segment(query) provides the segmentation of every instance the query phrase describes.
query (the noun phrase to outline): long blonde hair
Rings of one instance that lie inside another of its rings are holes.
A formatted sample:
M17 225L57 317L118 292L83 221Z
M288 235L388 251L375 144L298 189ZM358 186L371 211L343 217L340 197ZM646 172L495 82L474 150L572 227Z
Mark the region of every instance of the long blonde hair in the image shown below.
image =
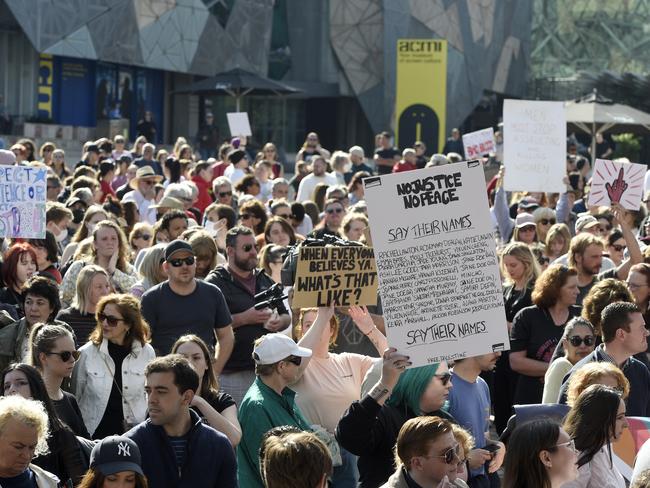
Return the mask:
M527 287L533 284L537 279L541 273L539 265L529 246L522 242L512 242L506 246L501 253L500 262L500 266L504 281L505 284L510 285L514 283L507 272L504 262L504 257L509 256L513 257L522 263L525 268L525 281Z

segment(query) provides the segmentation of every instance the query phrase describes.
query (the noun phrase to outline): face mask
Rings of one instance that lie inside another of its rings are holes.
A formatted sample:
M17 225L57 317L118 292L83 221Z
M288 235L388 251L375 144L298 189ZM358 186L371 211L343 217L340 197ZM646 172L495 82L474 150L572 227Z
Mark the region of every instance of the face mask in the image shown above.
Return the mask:
M211 235L211 236L216 237L218 233L218 227L216 222L208 221L206 221L204 225L205 230Z
M67 228L63 228L55 237L56 241L60 243L61 242L62 242L67 238L68 234L68 230Z
M82 209L78 209L78 208L72 210L73 216L73 223L77 224L81 223L86 212Z

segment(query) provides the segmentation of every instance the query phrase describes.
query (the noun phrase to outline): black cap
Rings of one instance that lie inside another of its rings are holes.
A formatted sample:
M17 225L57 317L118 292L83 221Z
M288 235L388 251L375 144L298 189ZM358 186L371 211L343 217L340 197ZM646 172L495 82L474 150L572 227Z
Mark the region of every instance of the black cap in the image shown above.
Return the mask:
M187 241L176 239L168 244L165 249L165 260L169 261L172 255L180 251L185 251L190 253L194 256L194 252L191 246Z
M144 476L141 466L141 456L140 451L136 443L129 438L122 436L109 436L100 441L93 448L90 457L90 467L95 468L105 476L109 476L116 473L124 471L133 471Z
M131 154L125 153L119 157L119 161L126 161L130 162L132 161L132 157Z
M246 157L246 152L241 149L236 149L230 152L229 152L227 156L229 161L233 164L236 164Z
M94 152L98 154L99 154L99 147L95 144L91 144L87 146L87 152Z

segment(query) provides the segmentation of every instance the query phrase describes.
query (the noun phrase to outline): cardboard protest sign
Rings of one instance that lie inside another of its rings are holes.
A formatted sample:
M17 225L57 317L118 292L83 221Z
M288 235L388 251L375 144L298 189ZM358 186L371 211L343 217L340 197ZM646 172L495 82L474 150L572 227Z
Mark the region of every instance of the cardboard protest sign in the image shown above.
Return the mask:
M297 264L292 307L296 308L328 306L333 303L339 306L360 305L376 305L378 283L376 266L373 248L357 246L338 247L305 246L300 249L299 259Z
M227 119L229 127L230 132L232 137L243 136L252 136L252 133L247 112L237 112L233 113L227 113Z
M588 202L589 206L610 206L612 202L620 203L620 205L629 210L638 210L641 205L644 188L644 181L647 167L641 164L618 162L596 159L594 166L590 193Z
M508 191L563 192L567 189L562 181L566 173L566 117L563 102L512 100L504 100L504 154L503 159L505 167L504 189Z
M614 464L625 478L630 482L632 475L636 457L643 444L650 438L650 418L644 417L627 417L628 425L628 429L623 430L622 437L612 444L613 450L613 460Z
M470 161L396 174L365 178L364 183L379 277L380 291L389 344L410 357L415 366L509 349L509 344L501 282L482 166L478 161Z
M47 170L43 168L20 166L0 166L0 237L45 238L46 224L45 210L46 204L46 186Z
M496 152L496 145L493 128L487 128L485 129L462 135L465 157L467 159L473 159L481 157L487 154Z

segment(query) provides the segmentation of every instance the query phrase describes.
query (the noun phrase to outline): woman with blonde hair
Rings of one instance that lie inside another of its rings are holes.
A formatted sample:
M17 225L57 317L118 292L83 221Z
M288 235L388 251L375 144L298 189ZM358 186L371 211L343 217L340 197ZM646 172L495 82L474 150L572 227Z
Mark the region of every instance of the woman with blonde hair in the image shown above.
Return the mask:
M150 343L150 328L142 317L139 300L129 294L112 294L103 298L98 305L96 314L97 324L87 343L80 350L80 356L73 374L72 384L78 398L82 415L89 432L96 440L111 435L119 435L146 418L147 404L144 389L144 369L147 363L155 357L155 353Z
M88 339L96 324L95 316L95 312L97 305L101 299L112 291L108 274L103 268L97 265L92 264L84 267L79 273L77 277L75 294L71 306L60 311L57 316L57 320L62 321L70 325L76 336L76 342L78 347L84 344Z
M627 399L630 389L630 385L628 380L620 368L612 363L603 361L587 363L570 376L567 389L567 405L573 406L582 392L590 386L596 384L606 385L618 391L623 399Z
M283 178L284 176L284 168L280 160L276 146L272 142L268 142L263 146L262 151L263 159L267 160L272 166L272 178L270 179Z
M134 268L129 262L129 250L125 235L117 224L108 220L103 220L96 225L92 233L93 243L91 253L72 263L65 276L60 288L61 303L68 307L73 298L77 276L87 264L96 264L105 269L110 279L112 287L119 292L128 291L137 282L137 276Z
M136 260L138 255L142 250L150 247L153 242L153 227L148 222L137 222L134 226L129 235L129 243L132 253L132 260Z
M363 242L364 236L364 232L369 226L368 218L363 214L355 212L349 212L344 216L342 223L342 230L345 238L351 241Z
M140 298L149 289L167 279L167 274L162 265L164 261L164 252L167 244L157 244L144 251L144 256L141 261L138 270L141 279L133 285L129 291L135 297Z
M219 252L215 241L210 234L203 230L197 230L187 239L191 246L196 257L196 279L203 279L219 264L226 264L226 260Z
M145 136L144 135L140 135L135 139L131 152L133 160L142 156L143 148L144 144L148 142Z
M187 141L185 137L179 136L176 140L173 147L172 153L171 153L175 158L180 159L180 154L182 145L187 145Z
M235 402L229 394L220 390L217 378L213 368L213 358L207 346L203 340L194 334L189 334L181 337L173 344L171 354L179 354L185 357L199 376L199 386L190 405L210 426L227 436L233 447L237 446L241 438L241 428L237 416L237 408Z
M567 225L563 223L556 223L549 228L546 234L545 243L545 254L552 261L568 253L571 237L570 231Z

